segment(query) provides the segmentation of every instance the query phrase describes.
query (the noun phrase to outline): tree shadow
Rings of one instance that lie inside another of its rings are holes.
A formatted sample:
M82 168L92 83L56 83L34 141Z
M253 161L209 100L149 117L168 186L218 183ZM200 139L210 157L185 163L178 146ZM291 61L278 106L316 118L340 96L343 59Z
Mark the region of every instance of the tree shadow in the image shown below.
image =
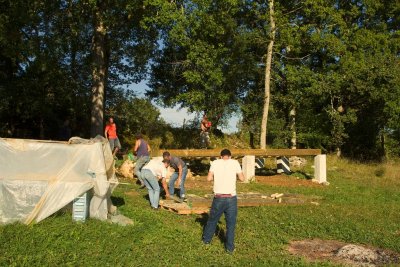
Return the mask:
M149 194L148 193L144 195L143 194L143 198L149 201L150 201Z
M312 178L314 177L309 174L303 171L294 171L293 173L292 171L290 175L295 176L299 178L302 178L308 180L314 179Z
M119 197L111 196L111 201L114 206L119 207L125 205L125 203L124 198Z
M226 240L225 230L220 227L221 222L219 220L216 229L214 235L217 236L222 244L225 244ZM202 226L203 232L209 217L210 216L206 213L201 214L201 217L196 218L195 221L195 222L200 224Z
M276 169L272 169L260 168L255 170L255 174L259 176L272 176L277 175L277 171Z

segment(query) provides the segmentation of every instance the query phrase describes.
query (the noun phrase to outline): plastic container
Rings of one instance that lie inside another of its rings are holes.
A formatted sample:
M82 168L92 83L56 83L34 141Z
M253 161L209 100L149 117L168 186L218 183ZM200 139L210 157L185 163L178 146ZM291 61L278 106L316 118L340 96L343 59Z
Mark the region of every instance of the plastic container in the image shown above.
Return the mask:
M88 218L89 214L89 210L90 202L89 192L86 192L79 197L74 199L73 203L72 216L74 221L84 221Z

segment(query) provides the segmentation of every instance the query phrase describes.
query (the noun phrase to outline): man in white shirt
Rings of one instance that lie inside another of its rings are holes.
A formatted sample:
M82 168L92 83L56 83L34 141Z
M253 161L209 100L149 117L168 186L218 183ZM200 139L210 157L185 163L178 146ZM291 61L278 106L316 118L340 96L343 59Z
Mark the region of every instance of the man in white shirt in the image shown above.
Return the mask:
M238 177L240 181L244 181L244 177L239 163L237 160L231 159L231 152L227 149L223 149L220 154L221 158L212 162L207 179L209 181L214 180L213 190L214 192L214 197L208 220L204 230L202 239L204 244L209 244L215 232L217 224L222 214L225 214L226 226L226 239L225 248L228 253L232 253L234 250L234 240L237 212L236 180Z
M141 176L144 181L144 183L148 190L150 202L152 209L158 210L159 205L160 191L160 187L158 181L166 177L167 168L169 164L169 160L164 160L161 158L152 158L141 170Z

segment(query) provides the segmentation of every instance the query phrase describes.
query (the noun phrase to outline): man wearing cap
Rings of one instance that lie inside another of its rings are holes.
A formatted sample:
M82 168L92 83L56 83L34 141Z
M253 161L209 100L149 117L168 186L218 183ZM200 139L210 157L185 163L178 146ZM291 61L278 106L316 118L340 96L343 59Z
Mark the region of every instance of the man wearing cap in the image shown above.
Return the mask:
M204 244L209 244L211 241L216 229L217 224L222 214L225 214L226 226L226 239L225 248L228 253L232 253L234 250L234 240L237 212L236 180L238 177L240 181L244 181L244 176L239 163L237 160L231 159L231 152L227 149L223 149L220 154L221 158L212 162L208 175L207 181L211 181L214 180L213 190L214 192L214 196L208 220L204 230L202 239Z
M186 178L188 171L188 169L185 163L181 158L174 156L172 156L168 151L164 151L166 152L163 152L163 159L165 160L169 160L170 164L169 166L171 166L175 171L171 176L169 182L169 193L172 198L174 195L175 183L177 179L180 187L180 198L182 202L185 198L185 190L184 186Z
M152 209L157 210L159 205L160 191L159 180L165 179L168 165L169 165L169 160L164 160L159 157L151 160L142 168L141 173L144 183L148 190L149 197L150 203Z

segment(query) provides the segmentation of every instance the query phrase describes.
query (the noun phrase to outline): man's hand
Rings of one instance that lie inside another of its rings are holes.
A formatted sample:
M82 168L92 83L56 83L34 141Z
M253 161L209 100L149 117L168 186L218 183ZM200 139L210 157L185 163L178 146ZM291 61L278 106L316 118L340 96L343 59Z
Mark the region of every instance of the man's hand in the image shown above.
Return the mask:
M243 182L245 179L243 172L241 172L237 174L239 180Z

